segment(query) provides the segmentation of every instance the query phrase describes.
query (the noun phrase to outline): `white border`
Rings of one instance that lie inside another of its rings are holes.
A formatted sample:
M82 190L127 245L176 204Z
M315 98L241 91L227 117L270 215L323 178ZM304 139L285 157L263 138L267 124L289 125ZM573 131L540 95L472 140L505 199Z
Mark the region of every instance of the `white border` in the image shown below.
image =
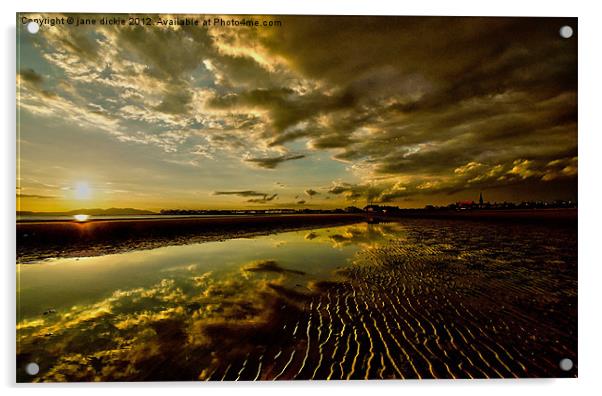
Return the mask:
M475 394L506 395L510 393L543 392L547 395L589 393L600 388L600 338L601 322L599 314L601 266L597 249L602 201L599 157L601 129L599 119L602 63L600 45L602 23L600 9L593 1L556 1L528 2L524 0L509 0L494 2L467 0L428 0L395 3L389 0L375 0L356 2L349 0L305 0L289 4L284 0L189 1L177 0L126 2L122 0L104 0L97 3L61 0L24 0L17 2L2 1L2 44L4 61L0 62L2 82L1 108L4 127L2 133L2 226L0 230L1 250L4 254L2 264L2 292L4 305L1 312L2 354L0 365L1 384L8 392L39 393L46 395L62 395L69 393L103 394L107 392L125 394L140 388L147 395L162 395L171 389L196 395L224 391L248 396L278 393L295 394L344 392L348 394L365 394L370 391L381 393L407 393L459 395ZM509 16L564 16L579 17L579 208L580 215L579 228L579 380L531 380L443 381L317 382L234 384L163 383L159 384L82 384L23 386L14 384L15 263L15 194L15 15L16 11L47 12L152 12L175 13L267 14L404 15Z

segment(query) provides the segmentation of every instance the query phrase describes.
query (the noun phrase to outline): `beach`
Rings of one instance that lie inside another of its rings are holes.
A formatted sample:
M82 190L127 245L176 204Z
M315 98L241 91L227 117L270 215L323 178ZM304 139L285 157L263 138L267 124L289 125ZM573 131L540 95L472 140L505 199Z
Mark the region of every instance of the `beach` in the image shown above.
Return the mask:
M407 211L402 214L367 213L333 214L254 215L186 217L170 217L158 218L154 216L148 218L92 219L84 222L55 220L41 221L21 221L16 223L17 263L34 261L40 259L56 257L78 257L102 255L141 249L150 249L163 246L222 240L237 237L262 235L290 230L311 228L316 226L346 224L363 221L375 222L384 221L397 221L405 219L426 219L490 221L528 224L533 223L556 225L575 226L577 222L577 209L551 209L547 210L489 210L467 211L427 211L423 210Z
M100 256L52 258L19 265L21 282L17 354L20 367L35 356L43 372L34 381L99 381L349 379L513 378L577 377L577 366L562 372L557 362L566 357L577 363L577 234L574 226L448 219L407 219L377 223L346 216L335 220L347 223L241 236L141 250L132 250ZM33 380L18 369L20 381Z

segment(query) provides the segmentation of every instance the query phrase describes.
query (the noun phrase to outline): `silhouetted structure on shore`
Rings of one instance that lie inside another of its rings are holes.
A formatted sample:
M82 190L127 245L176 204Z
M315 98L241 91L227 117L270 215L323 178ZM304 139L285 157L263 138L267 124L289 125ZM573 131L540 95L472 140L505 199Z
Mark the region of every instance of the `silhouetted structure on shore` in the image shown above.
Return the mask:
M519 203L503 201L504 202L484 202L482 192L479 197L479 202L471 201L467 200L455 202L445 206L427 205L422 209L402 209L392 206L367 205L363 211L370 213L397 213L409 211L417 211L421 210L428 211L447 211L476 210L511 210L515 209L519 210L532 209L550 209L577 208L577 202L570 200L538 201L523 201Z
M259 215L282 214L324 214L363 213L397 214L402 213L422 211L447 211L480 210L544 209L577 208L577 202L570 200L538 201L524 201L519 203L509 202L485 202L482 193L480 193L478 202L466 200L453 203L443 206L427 205L423 208L405 209L396 206L372 204L367 205L363 209L353 206L346 207L345 209L301 209L283 208L236 210L201 210L175 209L161 210L159 214L166 215L198 216L223 215Z

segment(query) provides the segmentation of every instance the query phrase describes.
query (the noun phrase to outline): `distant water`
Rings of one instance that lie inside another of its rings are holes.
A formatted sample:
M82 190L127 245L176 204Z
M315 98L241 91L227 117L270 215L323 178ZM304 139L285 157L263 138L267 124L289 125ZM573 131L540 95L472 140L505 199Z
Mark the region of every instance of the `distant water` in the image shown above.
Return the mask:
M180 218L198 218L213 217L236 216L241 216L229 214L223 215L216 214L206 215L162 215L156 214L154 215L90 215L87 221L94 220L116 220L139 219L157 219ZM33 216L29 216L17 216L17 221L21 221L25 222L30 221L73 221L74 217L71 215L49 216L41 215Z

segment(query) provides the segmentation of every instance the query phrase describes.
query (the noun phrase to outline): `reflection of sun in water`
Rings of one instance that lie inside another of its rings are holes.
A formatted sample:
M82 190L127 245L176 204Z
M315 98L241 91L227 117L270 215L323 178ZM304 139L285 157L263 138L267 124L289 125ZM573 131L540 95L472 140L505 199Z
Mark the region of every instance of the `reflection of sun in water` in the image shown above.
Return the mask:
M75 220L79 222L83 222L88 220L90 216L86 214L77 214L73 216Z
M80 182L75 185L74 190L74 194L76 199L80 200L89 199L91 195L91 190L87 182Z

